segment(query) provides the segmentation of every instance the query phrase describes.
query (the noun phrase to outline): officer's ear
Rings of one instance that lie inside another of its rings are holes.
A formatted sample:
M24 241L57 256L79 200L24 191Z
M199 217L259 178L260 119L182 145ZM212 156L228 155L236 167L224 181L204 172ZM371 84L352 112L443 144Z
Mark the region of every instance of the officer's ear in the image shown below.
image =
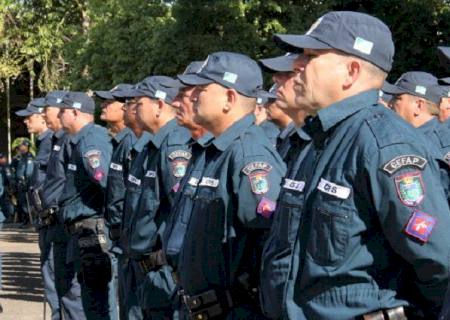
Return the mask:
M426 107L424 99L414 96L413 97L411 94L410 99L413 99L413 104L412 102L413 107L413 111L415 116L417 116L421 114Z
M234 106L238 100L238 94L236 90L232 89L226 89L226 103L224 107L224 110L228 112L229 111L231 110L232 106Z
M165 102L163 100L159 99L157 101L157 107L156 116L159 117L163 111L164 105L165 107Z
M360 60L352 58L353 57L348 57L346 64L346 72L343 83L343 88L345 89L349 89L359 78L361 74L362 68L362 64Z

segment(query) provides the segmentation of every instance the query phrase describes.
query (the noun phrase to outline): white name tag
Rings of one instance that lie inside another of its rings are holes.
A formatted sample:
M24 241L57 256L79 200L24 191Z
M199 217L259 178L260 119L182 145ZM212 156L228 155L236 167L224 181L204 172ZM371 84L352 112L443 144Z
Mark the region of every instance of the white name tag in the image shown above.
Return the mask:
M72 171L76 171L77 170L77 166L73 164L68 164L68 169Z
M118 171L122 171L123 169L122 165L114 163L111 163L110 166L111 169Z
M317 189L323 192L334 196L341 199L346 199L350 196L351 190L350 188L338 185L321 178L321 180L318 185Z
M207 177L203 177L199 184L199 186L206 186L215 188L219 185L219 181L220 180Z
M305 186L305 182L303 181L298 181L285 178L283 188L293 190L301 192L303 191Z
M193 186L198 186L199 182L199 179L195 178L196 177L191 177L188 182L188 184L192 185Z
M56 151L60 151L61 147L62 146L56 145L54 145L53 150Z
M148 170L145 175L145 177L154 178L156 177L156 172L154 171Z
M138 185L139 187L141 183L141 181L142 180L138 179L132 175L130 175L129 174L128 179L131 183Z

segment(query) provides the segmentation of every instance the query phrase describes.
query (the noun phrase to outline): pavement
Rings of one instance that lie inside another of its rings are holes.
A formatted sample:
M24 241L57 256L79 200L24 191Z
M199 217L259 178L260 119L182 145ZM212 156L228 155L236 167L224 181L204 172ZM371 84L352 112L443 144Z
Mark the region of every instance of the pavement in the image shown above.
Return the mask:
M34 229L18 229L17 225L7 224L2 226L0 233L0 254L2 257L2 274L0 294L0 302L3 307L3 313L0 313L0 320L50 320L50 310L48 304L46 307L46 319L44 319L44 302L43 287L41 278L39 257L38 236Z

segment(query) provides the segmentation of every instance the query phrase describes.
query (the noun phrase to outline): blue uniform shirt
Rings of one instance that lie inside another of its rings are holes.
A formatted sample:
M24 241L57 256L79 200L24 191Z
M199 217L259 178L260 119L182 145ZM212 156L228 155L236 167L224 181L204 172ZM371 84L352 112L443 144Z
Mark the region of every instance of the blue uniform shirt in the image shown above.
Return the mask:
M125 194L125 180L128 175L128 161L131 148L137 141L136 137L130 128L125 128L112 138L113 152L109 169L108 174L105 201L105 218L108 226L119 225L121 224L123 212L123 206Z
M278 267L289 275L281 297L272 303L283 303L277 308L285 313L283 317L291 319L349 319L382 309L411 304L416 306L426 313L426 317L435 317L441 306L448 281L450 242L450 212L444 190L441 185L438 160L440 156L432 148L428 148L425 139L390 110L377 104L378 95L376 90L371 90L339 102L318 112L318 116L303 128L311 138L293 163L300 164L298 169L290 170L283 183L283 189L275 215L280 216L274 224L264 252L275 251L268 248L283 241L293 242L292 254L289 263L279 267L275 255L263 255L263 281L267 281L262 290L263 304L270 284L267 274L275 274Z
M263 130L269 140L273 146L276 146L277 142L277 139L280 133L280 130L277 125L275 125L272 121L268 120L266 120L259 124L259 125Z
M427 136L432 144L437 147L442 155L442 159L450 164L450 129L447 125L442 123L436 118L436 117L417 128L421 132Z
M192 209L193 199L204 168L205 160L205 146L210 143L214 137L209 133L205 133L202 137L197 140L191 139L189 143L191 145L192 155L186 174L181 181L175 197L174 204L168 219L167 225L162 238L162 243L164 252L169 265L175 270L177 269L178 261L184 238Z
M277 138L276 148L278 152L283 159L285 159L290 148L290 136L296 132L296 127L294 122L290 122L288 126L281 131Z
M72 152L70 159L67 165L67 172L66 181L61 201L61 208L59 212L60 220L66 224L70 224L76 221L103 213L104 197L104 192L106 187L107 173L110 163L112 147L109 137L105 128L89 123L82 128L79 132L71 136L70 141Z
M207 146L205 150L205 162L198 179L190 182L197 187L193 200L191 217L187 229L179 264L179 273L182 287L188 295L193 295L211 289L230 289L240 285L239 280L245 273L252 281L252 285L257 285L261 242L271 223L270 217L274 209L279 192L281 179L285 172L285 164L264 134L262 129L254 124L254 115L247 115L236 122Z
M34 157L29 151L28 153L21 155L18 160L16 165L15 174L15 182L18 190L27 190L29 186L31 177L34 169Z
M52 147L52 141L53 131L47 130L40 134L37 139L37 152L36 156L34 160L33 172L30 179L30 186L35 189L40 188L44 183L46 179L47 171L47 167Z
M136 212L131 223L129 251L133 257L141 257L161 248L155 248L158 234L162 234L165 226L165 222L169 214L173 204L174 196L179 186L179 181L185 174L188 163L192 155L188 143L190 137L190 133L186 128L178 126L175 119L173 119L160 129L152 138L149 142L147 148L148 156L144 174L142 178L142 191L137 208Z
M146 169L147 157L147 144L153 136L147 132L144 132L141 137L139 137L130 152L129 159L129 165L127 178L125 182L125 187L124 210L123 214L121 238L122 248L125 254L130 255L129 246L131 234L131 225L134 216L137 212L137 208L142 189L142 178Z

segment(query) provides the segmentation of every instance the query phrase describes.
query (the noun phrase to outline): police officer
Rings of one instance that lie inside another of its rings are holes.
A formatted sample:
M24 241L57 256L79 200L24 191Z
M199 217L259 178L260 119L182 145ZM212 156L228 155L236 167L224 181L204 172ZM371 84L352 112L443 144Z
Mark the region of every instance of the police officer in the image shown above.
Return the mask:
M123 204L125 193L125 180L127 173L126 167L131 148L136 141L136 137L131 129L126 127L125 122L125 115L124 102L117 100L113 95L131 89L132 85L128 84L120 84L108 91L94 91L95 95L102 100L100 119L106 122L112 135L112 140L113 151L108 174L105 201L105 220L112 246L111 250L114 255L112 256L114 279L116 280L118 271L117 266L118 262L116 258L122 253L118 241L120 237L121 223L123 212ZM110 295L110 306L115 308L115 294ZM110 293L114 293L118 290L110 290ZM115 286L118 287L118 280Z
M65 184L60 203L61 207L58 212L58 217L65 225L69 233L73 251L69 253L68 260L81 263L78 278L81 288L81 295L84 311L87 319L114 319L116 309L111 307L108 300L112 277L111 261L108 249L109 238L106 233L104 220L102 216L104 208L104 194L112 150L110 139L105 129L93 124L95 105L92 98L81 92L69 92L62 98L62 102L58 105L61 109L59 115L64 130L71 134L70 145L72 152L68 164Z
M0 152L0 223L2 223L6 220L8 219L10 213L9 208L8 202L7 185L6 169L8 164L6 153Z
M446 122L450 116L450 78L442 78L444 79L439 79L439 83L442 87L442 93L441 100L439 104L439 120L442 122Z
M39 195L42 208L39 214L41 222L41 232L46 232L45 242L44 246L48 252L47 261L48 268L47 272L53 275L57 296L57 303L60 309L58 315L60 319L86 319L84 313L81 302L80 290L80 286L76 278L74 262L67 262L67 249L69 237L64 230L64 225L58 222L57 218L57 214L60 202L59 201L63 190L66 177L66 172L67 164L71 154L69 142L70 136L63 131L61 123L58 117L60 108L55 105L60 103L62 99L67 93L66 91L52 91L47 94L45 98L45 105L43 113L48 128L53 131L51 152L47 165L46 180Z
M132 268L133 276L136 280L136 288L139 302L144 314L144 318L153 319L171 319L173 314L171 304L175 286L170 269L165 264L158 235L163 232L166 220L173 202L173 198L178 186L178 182L184 175L191 154L186 143L189 139L189 132L185 129L178 126L175 120L175 110L171 104L179 89L171 85L175 80L164 76L153 76L145 79L136 87L134 96L137 100L137 115L144 128L152 133L152 137L147 146L147 156L144 173L141 177L142 192L137 204L137 209L131 218L129 227L132 232L127 242Z
M114 98L125 101L125 122L128 127L132 129L137 139L130 151L126 167L127 176L125 182L125 192L123 208L123 216L121 225L120 244L122 251L118 262L120 319L126 319L139 320L144 318L143 311L139 304L136 290L137 284L136 280L134 276L133 265L130 259L130 254L128 245L131 234L131 229L130 227L133 215L137 212L137 205L142 191L141 180L144 174L145 167L145 163L147 156L147 145L152 136L149 132L145 131L142 124L137 117L137 99L134 97L136 84L129 90L114 93Z
M19 201L18 206L20 209L24 223L28 222L33 224L33 206L30 195L33 187L37 188L41 187L45 179L46 165L50 149L50 141L52 133L48 128L42 115L44 98L39 98L31 101L26 108L16 112L17 116L24 117L23 121L27 127L28 133L33 134L38 134L38 140L37 147L39 147L41 141L43 141L41 153L39 159L34 159L32 153L23 154L17 166L16 176L18 189L18 197Z
M196 86L190 100L194 101L195 120L216 137L205 149L205 162L198 173L188 178L188 182L196 187L190 220L188 225L178 267L182 299L187 317L198 319L208 318L231 319L262 318L257 301L259 278L257 272L259 267L261 243L271 222L270 217L275 208L275 202L278 196L280 180L285 171L283 162L263 133L262 129L254 124L255 118L253 114L258 92L262 87L262 74L256 62L244 55L228 52L217 52L209 55L200 71L193 78L183 83ZM197 172L197 167L193 167L191 172Z
M293 154L279 200L271 235L266 245L263 261L262 303L272 303L266 311L271 318L306 319L351 319L355 318L384 319L405 318L407 306L429 319L437 317L448 282L448 266L450 212L444 191L440 184L438 154L427 148L426 140L390 110L378 104L378 91L392 65L394 50L391 34L387 26L379 20L363 13L347 12L330 12L321 17L305 35L277 35L276 40L288 50L303 49L303 56L294 61L296 106L315 116L302 129L308 135L298 136L298 142L305 144L297 154ZM277 247L278 243L294 243L288 264L279 264L277 259L284 254L267 248ZM277 277L278 272L287 273L288 277L283 285L270 279Z
M440 122L438 118L439 114L439 106L442 94L442 89L438 84L438 79L429 73L413 71L402 74L395 84L390 86L384 86L383 91L393 95L390 105L395 112L426 136L433 145L438 148L443 159L450 163L450 128Z
M26 109L18 111L16 114L21 115L26 117L24 121L30 134L38 134L36 146L37 152L34 162L32 175L30 179L30 187L28 197L31 208L35 214L43 210L39 194L43 187L47 177L47 166L51 152L53 131L48 128L45 119L43 112L45 104L45 98L39 98L31 101ZM53 253L51 246L51 241L48 242L47 227L38 222L39 241L41 266L41 270L44 286L44 293L51 309L52 319L56 320L61 319L60 312L60 308L54 280L55 278L54 272Z

